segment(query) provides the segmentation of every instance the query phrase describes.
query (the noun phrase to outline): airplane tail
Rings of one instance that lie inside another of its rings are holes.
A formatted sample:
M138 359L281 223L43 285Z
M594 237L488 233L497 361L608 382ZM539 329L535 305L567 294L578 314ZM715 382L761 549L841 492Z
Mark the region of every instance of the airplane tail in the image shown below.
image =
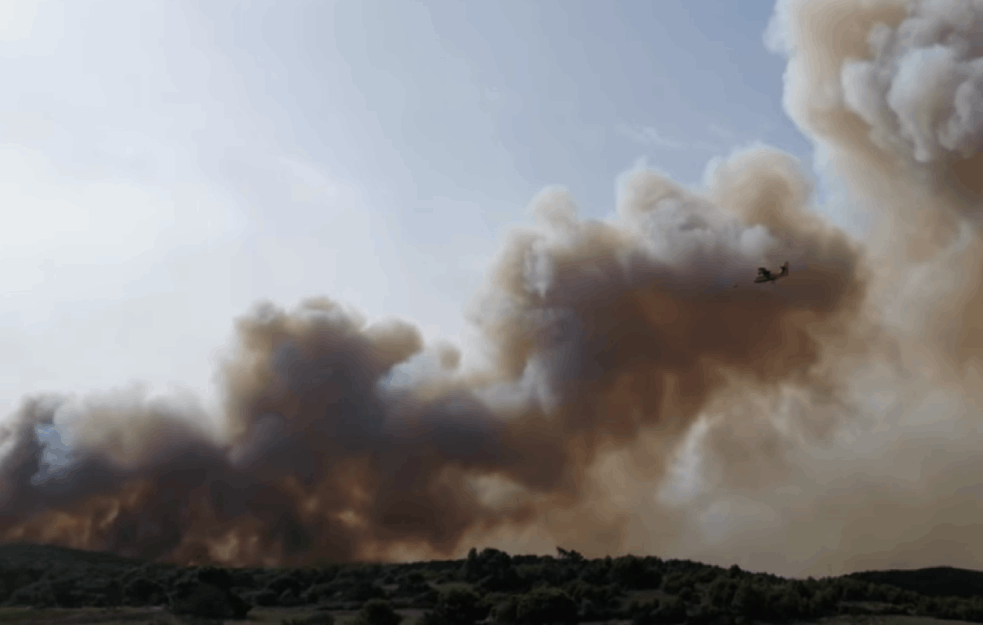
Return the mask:
M782 267L780 275L783 276L787 276L789 273L789 263L787 260Z

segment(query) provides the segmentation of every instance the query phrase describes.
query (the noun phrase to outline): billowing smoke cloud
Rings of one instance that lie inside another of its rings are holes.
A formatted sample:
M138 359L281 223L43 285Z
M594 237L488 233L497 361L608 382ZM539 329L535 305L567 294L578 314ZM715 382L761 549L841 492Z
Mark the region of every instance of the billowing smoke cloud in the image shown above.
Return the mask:
M39 483L40 457L33 426L52 422L65 403L38 400L26 404L9 438L14 441L2 473L7 494L0 512L4 538L59 542L153 558L231 562L302 562L314 559L387 557L400 549L447 556L461 549L462 537L531 524L548 512L593 507L585 485L601 453L631 447L645 430L670 442L680 439L705 407L752 388L766 395L785 385L826 388L836 381L822 366L827 350L845 350L863 308L866 278L858 247L806 209L810 188L791 158L763 151L738 158L719 170L713 189L721 204L690 192L653 173L638 172L625 182L618 222L578 221L572 201L562 193L545 194L538 203L539 228L516 233L504 248L480 300L479 323L495 362L487 371L450 373L408 385L387 384L387 375L424 349L417 329L399 322L367 325L354 313L328 300L311 301L289 314L266 305L238 323L239 350L223 367L227 399L222 430L217 438L194 424L204 420L190 408L110 396L76 409L73 465ZM750 284L758 265L776 265L787 258L797 270L777 288ZM664 475L667 458L658 453L643 467L652 479ZM597 552L619 547L623 538L606 523L596 524L610 535ZM444 348L438 356L445 369L454 366L456 356Z
M975 564L983 554L983 542L969 528L983 519L977 507L979 423L983 247L976 230L983 166L979 153L983 88L983 8L970 2L803 1L779 3L768 41L789 55L785 103L792 118L829 153L828 175L843 185L855 210L873 211L878 228L862 243L835 228L813 208L813 187L797 161L778 151L754 148L717 165L703 190L689 190L652 171L635 171L622 180L617 219L582 221L572 199L558 190L536 200L537 225L512 233L476 296L474 319L490 356L486 368L463 371L459 352L449 345L425 346L417 329L397 320L370 324L337 302L312 299L289 313L267 303L237 322L237 348L220 369L227 400L217 422L188 398L150 399L133 390L85 400L51 397L29 399L0 436L0 539L47 542L180 562L308 563L326 559L397 559L459 555L474 544L517 550L547 550L558 544L595 556L630 550L704 559L791 574L818 573L884 565ZM72 464L48 475L35 428L58 421L71 432ZM752 284L758 266L777 267L787 259L793 272L778 284Z

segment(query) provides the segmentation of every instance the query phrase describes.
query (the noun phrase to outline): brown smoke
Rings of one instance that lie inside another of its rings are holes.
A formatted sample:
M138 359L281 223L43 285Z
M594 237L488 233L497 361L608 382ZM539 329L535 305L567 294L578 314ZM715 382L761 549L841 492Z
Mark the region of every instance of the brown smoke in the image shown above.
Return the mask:
M65 398L29 399L0 436L0 538L63 544L156 559L248 564L456 556L475 544L539 551L559 544L595 556L632 549L801 575L882 566L977 563L983 543L969 528L983 519L974 505L979 429L983 243L976 231L983 176L983 8L961 1L802 0L778 4L776 28L789 52L785 107L801 129L829 151L827 174L847 188L852 208L872 212L878 227L861 244L815 212L812 185L795 158L762 148L735 155L712 171L706 190L688 190L654 172L636 171L623 181L616 220L582 221L571 198L559 191L536 200L537 225L511 234L477 296L474 319L491 359L484 370L464 370L453 346L427 350L417 329L396 320L371 324L333 300L310 300L291 313L266 303L237 322L238 349L220 370L226 399L217 430L195 404L119 393L81 403ZM72 412L73 463L45 476L35 427ZM758 266L776 268L787 260L793 271L777 284L752 284ZM433 371L397 385L393 375L422 358L434 359Z
M57 401L31 401L17 418L4 468L3 536L108 550L141 557L242 563L390 557L400 550L446 556L462 550L462 538L506 527L516 532L546 516L581 523L563 510L589 509L597 503L584 495L600 452L631 448L643 433L656 433L668 451L709 403L752 388L763 394L784 385L829 384L828 373L819 367L834 341L847 342L866 290L858 248L806 209L810 189L792 161L778 153L745 154L720 171L720 207L652 173L637 173L626 185L619 223L581 222L563 194L544 197L539 204L540 228L516 233L503 252L482 295L479 324L496 359L493 369L405 387L387 387L384 378L424 348L418 330L398 321L370 325L330 300L310 301L291 314L266 305L238 323L239 351L225 366L224 440L216 440L168 404L121 401L89 405L75 427L80 433L72 467L38 484L30 479L40 469L33 425L52 421ZM758 264L776 265L787 258L796 271L778 287L749 284ZM601 551L620 546L623 520L583 521L590 535L609 534ZM665 473L666 454L634 454L650 481ZM483 501L477 482L513 489L505 501ZM444 366L454 366L455 355L443 350Z

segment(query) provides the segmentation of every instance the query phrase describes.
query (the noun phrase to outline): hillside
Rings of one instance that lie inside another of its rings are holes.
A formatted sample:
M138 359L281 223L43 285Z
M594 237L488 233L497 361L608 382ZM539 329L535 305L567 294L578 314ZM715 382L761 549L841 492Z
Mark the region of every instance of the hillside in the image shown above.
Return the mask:
M559 614L567 623L630 620L636 625L661 623L728 624L753 621L779 623L865 615L903 615L983 622L983 596L978 591L983 573L949 568L914 571L875 571L819 580L795 580L690 561L628 556L590 560L573 551L558 550L558 556L513 556L493 549L471 550L466 560L396 564L336 564L296 568L256 568L184 567L143 562L108 554L34 545L0 545L0 602L5 606L52 610L164 608L173 617L242 621L248 614L262 612L265 623L279 611L300 611L321 624L337 617L343 621L364 610L398 613L431 625L469 625L489 617L495 624L534 625Z
M913 570L868 571L852 574L851 577L873 583L889 585L919 593L923 595L936 597L953 596L966 598L983 595L983 572L949 567L936 567Z

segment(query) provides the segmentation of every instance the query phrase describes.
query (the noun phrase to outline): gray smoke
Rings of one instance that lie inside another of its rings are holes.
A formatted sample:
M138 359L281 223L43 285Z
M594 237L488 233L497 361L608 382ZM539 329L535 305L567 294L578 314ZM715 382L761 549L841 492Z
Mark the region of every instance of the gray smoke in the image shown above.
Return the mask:
M561 192L545 193L536 202L537 225L511 234L475 298L474 317L491 362L481 370L464 370L453 346L425 346L417 329L398 321L371 323L327 298L308 301L292 312L265 304L237 321L238 351L220 369L226 401L220 415L208 415L192 402L114 393L94 400L28 399L2 435L0 538L62 544L180 562L307 563L325 559L396 559L459 556L476 544L521 551L547 551L559 544L594 557L631 550L793 574L822 574L863 568L944 564L976 566L983 544L971 529L983 519L976 507L980 442L983 251L976 224L981 192L977 97L983 44L976 2L804 1L780 3L768 39L789 56L785 100L791 118L829 154L826 174L848 190L849 208L870 212L876 225L869 240L856 241L819 215L810 179L791 156L764 147L740 153L715 167L705 189L687 189L654 172L638 171L624 179L615 220L582 220L573 199ZM35 428L70 414L72 464L46 476ZM777 284L752 284L758 266L777 267L788 260L793 273ZM400 377L422 358L432 363L423 375Z

